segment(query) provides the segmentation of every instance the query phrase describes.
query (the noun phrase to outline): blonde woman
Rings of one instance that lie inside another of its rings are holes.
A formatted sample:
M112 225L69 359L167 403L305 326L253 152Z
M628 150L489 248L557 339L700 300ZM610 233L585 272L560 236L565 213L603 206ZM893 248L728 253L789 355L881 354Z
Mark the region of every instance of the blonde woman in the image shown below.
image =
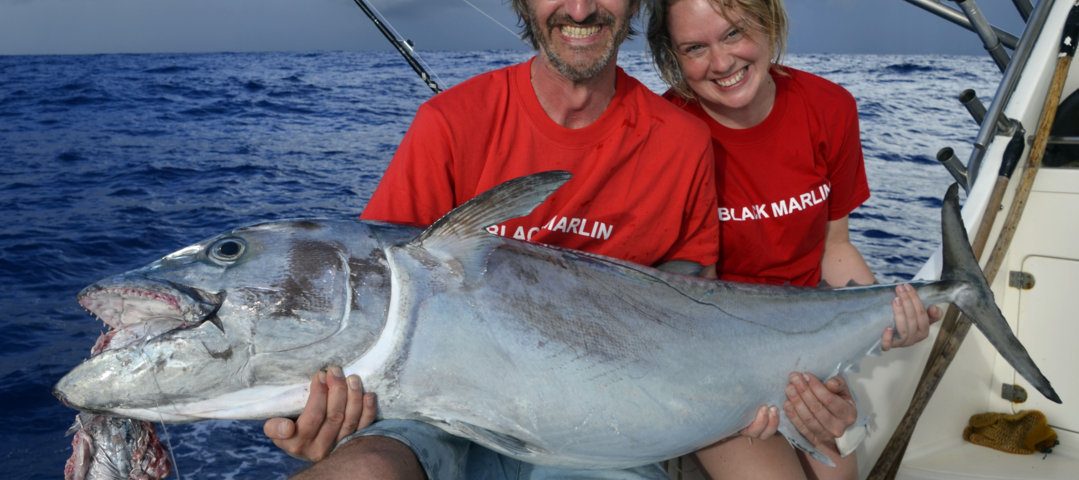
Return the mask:
M671 88L664 97L709 124L715 153L721 236L721 259L716 268L721 279L744 282L818 286L822 281L834 286L874 283L874 276L849 237L848 214L870 197L861 148L855 99L845 89L823 78L779 64L787 38L787 16L781 0L653 0L647 36L658 69ZM762 409L753 425L759 427L763 416L768 416L768 428L755 430L757 440L744 434L697 451L698 459L713 478L856 478L858 469L853 455L839 457L834 440L857 419L849 391L839 377L823 382L811 376L793 373L784 412L802 434L837 463L837 468L828 467L793 449L783 437L774 435L778 421L776 409ZM930 321L941 316L938 308L929 315L910 285L899 286L893 306L897 327L882 334L883 349L906 346L926 338Z

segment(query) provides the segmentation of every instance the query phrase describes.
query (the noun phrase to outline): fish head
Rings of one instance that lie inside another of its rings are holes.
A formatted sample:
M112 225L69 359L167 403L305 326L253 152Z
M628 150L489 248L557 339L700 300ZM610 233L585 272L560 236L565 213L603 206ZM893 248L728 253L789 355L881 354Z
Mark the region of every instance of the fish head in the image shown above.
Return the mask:
M85 411L108 412L150 420L191 420L201 418L241 418L221 411L246 405L252 417L282 413L258 404L272 401L252 387L306 384L311 374L329 364L343 365L373 342L384 322L389 283L382 246L376 234L360 222L326 222L305 220L262 224L233 230L174 252L142 268L102 280L84 289L78 296L79 303L110 327L92 356L59 381L54 392L66 404ZM229 399L231 406L212 402L216 399ZM247 397L236 397L236 392L251 391Z

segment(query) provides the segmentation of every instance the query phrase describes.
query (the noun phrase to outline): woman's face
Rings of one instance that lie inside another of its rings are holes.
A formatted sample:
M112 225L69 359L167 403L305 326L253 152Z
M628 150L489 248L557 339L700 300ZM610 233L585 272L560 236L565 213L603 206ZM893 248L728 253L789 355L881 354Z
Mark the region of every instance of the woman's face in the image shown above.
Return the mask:
M674 50L686 82L707 112L722 124L734 128L747 128L764 121L771 109L775 95L775 86L769 74L771 64L772 50L766 36L761 32L747 28L740 10L730 12L733 23L722 16L710 0L678 0L669 7L668 24Z

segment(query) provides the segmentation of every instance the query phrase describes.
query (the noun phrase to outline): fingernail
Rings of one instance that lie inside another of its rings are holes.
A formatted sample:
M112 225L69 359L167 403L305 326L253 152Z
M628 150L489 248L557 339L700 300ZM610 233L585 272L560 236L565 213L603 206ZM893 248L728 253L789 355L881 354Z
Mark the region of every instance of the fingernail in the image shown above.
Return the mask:
M367 393L364 398L364 402L366 407L374 407L376 400L375 394L373 393Z
M326 372L324 371L319 371L318 375L319 381L320 383L325 384L326 382Z
M789 376L789 381L793 383L798 383L801 379L801 378L800 374L796 373L791 373Z
M360 380L358 376L354 375L347 376L347 381L348 387L352 390L356 391L360 390Z
M802 378L805 383L809 383L810 382L810 378L809 374L805 373L802 373Z
M329 368L329 372L333 375L338 378L344 378L344 374L342 368L338 366L334 366Z
M774 406L773 406L769 408L769 410L771 415L778 415L778 408Z
M793 387L789 385L788 385L785 390L786 395L789 397L793 397L797 395L797 390Z
M284 438L288 435L288 425L284 422L279 422L276 429L279 437Z

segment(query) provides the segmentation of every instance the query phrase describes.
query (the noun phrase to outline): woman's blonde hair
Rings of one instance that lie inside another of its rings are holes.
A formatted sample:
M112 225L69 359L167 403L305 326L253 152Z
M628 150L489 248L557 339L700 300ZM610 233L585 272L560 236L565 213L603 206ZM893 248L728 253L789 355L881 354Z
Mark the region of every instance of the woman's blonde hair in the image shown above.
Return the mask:
M741 23L743 27L763 33L770 45L773 55L772 62L777 69L786 48L788 29L788 19L782 0L709 0L719 14L733 24ZM646 4L649 11L647 38L654 62L663 80L684 98L694 98L694 94L687 84L679 66L677 55L671 37L668 24L670 6L680 0L648 0ZM739 18L734 17L736 11L743 12L743 16Z

